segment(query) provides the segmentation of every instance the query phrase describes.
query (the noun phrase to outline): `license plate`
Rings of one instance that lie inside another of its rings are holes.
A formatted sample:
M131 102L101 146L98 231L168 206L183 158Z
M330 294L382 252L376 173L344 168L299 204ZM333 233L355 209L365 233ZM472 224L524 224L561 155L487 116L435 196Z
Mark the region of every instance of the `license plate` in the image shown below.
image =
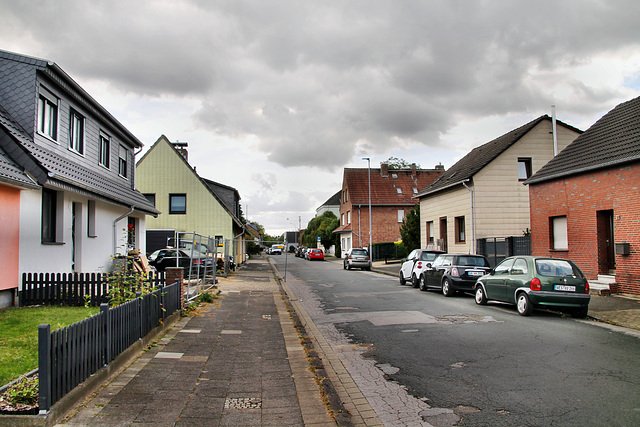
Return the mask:
M576 288L575 286L561 285L555 285L554 288L554 290L559 291L564 291L575 292Z
M466 273L470 276L480 276L484 275L484 272L480 271L469 271Z

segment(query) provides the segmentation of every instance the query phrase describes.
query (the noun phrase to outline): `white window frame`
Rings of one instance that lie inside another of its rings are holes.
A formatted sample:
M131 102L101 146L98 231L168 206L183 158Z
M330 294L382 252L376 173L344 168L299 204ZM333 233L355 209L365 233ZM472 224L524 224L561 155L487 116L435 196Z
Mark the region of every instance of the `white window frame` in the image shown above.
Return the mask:
M559 216L550 218L551 244L553 250L568 250L568 240L567 217L565 216Z
M108 169L110 168L110 157L111 149L110 151L111 144L111 140L110 136L105 133L101 131L99 137L99 164L104 167Z
M405 215L405 211L403 210L397 210L398 222L398 223L402 223L404 221Z
M85 139L84 135L85 131L85 118L78 112L71 107L69 118L69 149L79 154L84 155L84 143Z
M122 145L119 145L119 152L118 171L119 175L124 178L128 178L127 173L128 175L128 152L127 148Z
M59 99L51 94L43 88L41 87L38 102L38 118L37 129L40 134L52 140L57 142L59 125Z

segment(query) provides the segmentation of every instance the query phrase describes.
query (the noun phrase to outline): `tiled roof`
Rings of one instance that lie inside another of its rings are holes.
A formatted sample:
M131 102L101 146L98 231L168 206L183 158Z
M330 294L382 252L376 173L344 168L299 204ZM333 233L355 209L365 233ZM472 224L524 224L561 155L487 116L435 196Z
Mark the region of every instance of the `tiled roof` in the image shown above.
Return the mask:
M597 169L614 166L632 161L640 161L640 96L617 106L601 118L563 150L529 179L524 183L532 184L554 179L569 175L588 172Z
M402 206L413 206L417 202L412 198L415 194L414 189L418 191L431 183L441 175L442 171L433 169L433 170L418 169L414 172L410 169L403 169L397 170L389 169L387 175L383 176L380 169L371 168L371 205ZM348 192L348 198L352 205L364 205L369 203L369 169L344 168L344 179ZM402 190L400 194L397 189Z
M352 232L352 228L350 223L345 225L344 225L337 228L332 232L334 233L348 233Z
M340 205L341 197L341 191L338 191L337 193L332 196L326 201L320 206L338 206Z
M39 187L36 182L31 179L18 165L10 159L0 146L0 182L2 182L20 187L33 188L37 188Z
M129 181L124 182L110 179L66 158L60 156L43 147L37 145L4 109L0 108L0 145L14 162L31 173L38 180L39 184L57 181L95 194L107 200L127 206L133 206L140 211L154 215L159 213L139 191L132 189Z
M552 119L547 115L543 115L532 121L497 138L474 149L461 159L449 169L437 180L423 190L415 197L419 197L434 193L458 185L470 179L483 168L495 159L508 148L518 141L542 121ZM558 120L556 125L562 125L578 132L582 132L581 131Z

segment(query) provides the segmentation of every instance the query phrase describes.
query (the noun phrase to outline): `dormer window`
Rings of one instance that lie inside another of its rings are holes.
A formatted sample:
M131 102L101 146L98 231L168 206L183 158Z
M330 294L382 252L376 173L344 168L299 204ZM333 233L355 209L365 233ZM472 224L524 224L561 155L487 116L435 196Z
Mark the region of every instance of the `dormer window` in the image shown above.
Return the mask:
M55 141L57 140L58 118L58 99L43 88L40 88L40 93L38 101L38 121L37 128L38 132Z
M99 139L99 164L109 169L110 161L110 137L106 134L101 131Z
M123 177L123 178L127 178L128 162L128 151L124 146L120 145L119 148L119 175Z
M518 177L519 181L523 181L529 178L532 174L531 158L518 158Z
M80 154L84 154L84 117L71 108L70 113L69 146L70 149Z

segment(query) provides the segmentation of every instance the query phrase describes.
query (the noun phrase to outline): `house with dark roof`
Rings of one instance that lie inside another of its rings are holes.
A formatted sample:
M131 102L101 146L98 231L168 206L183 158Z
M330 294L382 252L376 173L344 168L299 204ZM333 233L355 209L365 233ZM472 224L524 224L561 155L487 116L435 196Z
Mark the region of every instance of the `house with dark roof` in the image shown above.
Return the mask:
M109 268L111 257L132 247L144 250L145 217L159 213L134 186L134 152L142 147L142 143L54 62L0 50L0 185L7 202L0 204L3 227L12 227L10 244L18 255L17 274L15 257L9 257L11 277L5 276L0 292L11 293L18 289L19 274L23 272L91 272ZM0 256L0 264L5 272L5 258ZM15 233L19 225L18 240Z
M321 205L316 209L316 217L321 216L324 212L329 211L333 213L338 218L340 215L340 203L341 191L338 191Z
M523 235L530 229L528 188L522 183L580 135L581 131L571 126L544 115L528 123L472 150L435 181L415 195L420 203L421 233L421 247L432 246L453 253L477 253L476 240L486 238L498 238Z
M536 255L544 255L571 259L580 267L590 281L591 287L640 295L640 97L618 105L601 118L559 154L545 165L528 180L531 214L532 252Z
M420 189L425 187L438 178L445 171L441 165L433 169L418 169L414 163L409 169L389 169L389 165L383 163L380 168L345 168L343 174L343 181L340 199L340 226L333 232L340 234L342 253L353 247L368 247L370 243L369 225L371 222L371 243L378 243L401 241L400 228L405 216L416 204L414 197ZM369 194L371 194L371 221L369 221Z
M137 187L162 213L155 218L150 218L147 225L147 230L174 230L180 232L195 233L216 239L217 252L235 256L235 260L244 260L245 252L245 238L251 239L240 219L240 194L235 188L210 180L202 178L188 162L188 144L184 142L172 142L163 134L149 149L137 163L136 167L137 179Z

